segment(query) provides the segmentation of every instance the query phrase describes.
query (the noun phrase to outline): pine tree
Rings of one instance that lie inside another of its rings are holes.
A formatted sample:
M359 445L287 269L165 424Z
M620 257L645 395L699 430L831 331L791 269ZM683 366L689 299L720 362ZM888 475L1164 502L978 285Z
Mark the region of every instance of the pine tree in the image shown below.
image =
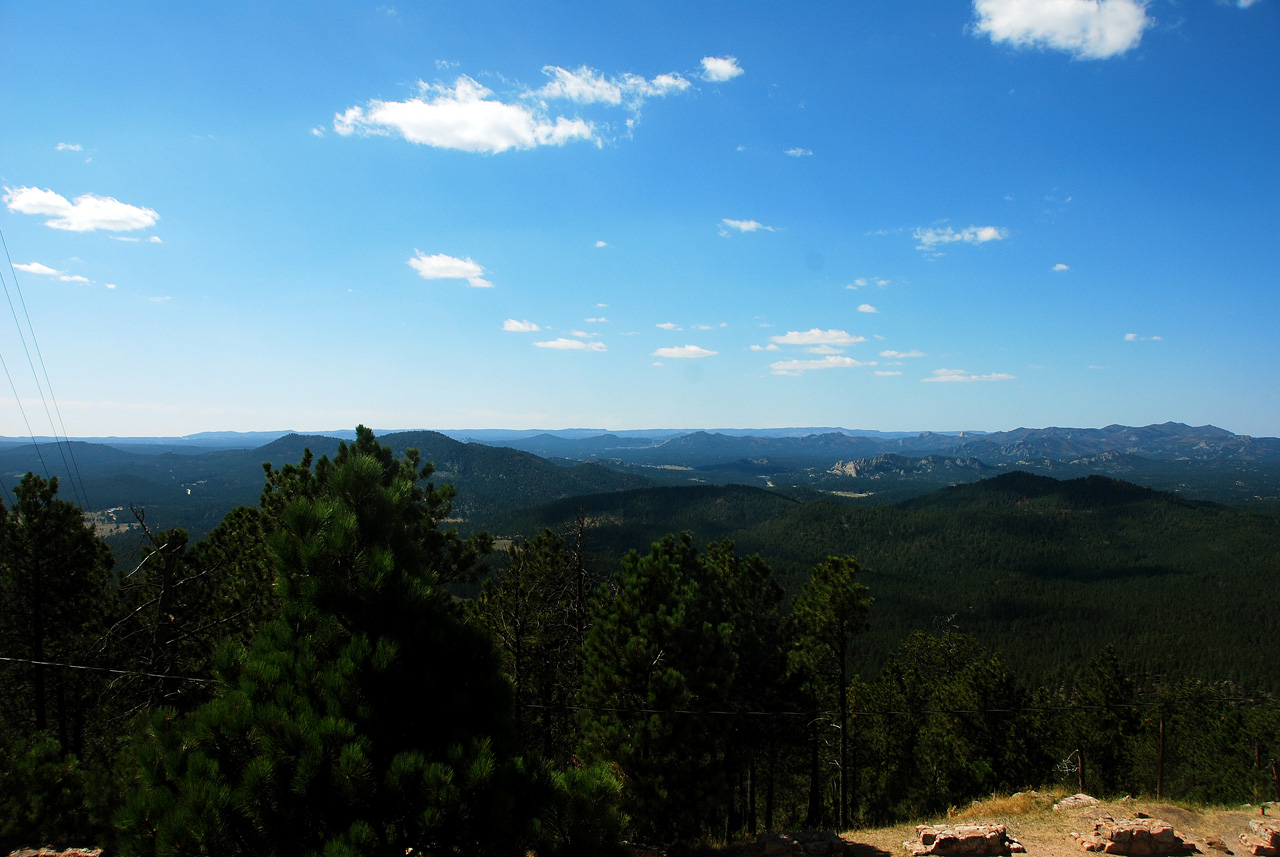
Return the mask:
M583 705L584 757L615 763L623 777L623 804L640 836L665 840L690 840L704 833L726 802L727 780L721 754L721 719L701 713L722 710L729 699L736 661L732 645L732 629L723 617L724 592L703 566L688 535L655 543L648 555L628 554L616 579L616 594L602 587L596 602L584 654Z
M354 445L343 444L336 458L285 470L263 512L281 521L269 540L283 612L246 647L225 646L216 670L223 685L215 698L185 717L161 708L148 718L136 743L136 767L129 802L116 821L125 854L326 855L433 853L502 854L521 853L541 781L512 756L512 716L509 691L487 638L466 624L439 583L473 574L488 539L464 540L438 526L449 513L448 492L418 482L429 474L412 451L398 461L361 426Z
M841 829L847 827L850 820L850 722L847 690L853 677L851 673L854 638L865 629L871 601L868 588L855 580L860 570L853 557L829 557L814 568L811 576L793 602L791 618L795 642L791 657L792 669L807 678L815 711L811 748L810 793L807 824L817 827L821 822L821 768L818 759L817 707L824 700L834 701L838 708L836 731L838 780L836 822Z
M0 651L13 660L0 665L0 685L6 697L6 714L12 726L25 735L48 730L66 753L83 754L94 698L102 686L99 675L61 665L95 666L95 642L103 631L102 622L112 611L111 569L113 564L109 549L95 535L78 506L57 498L58 482L28 473L14 490L14 503L11 509L0 504L0 616Z

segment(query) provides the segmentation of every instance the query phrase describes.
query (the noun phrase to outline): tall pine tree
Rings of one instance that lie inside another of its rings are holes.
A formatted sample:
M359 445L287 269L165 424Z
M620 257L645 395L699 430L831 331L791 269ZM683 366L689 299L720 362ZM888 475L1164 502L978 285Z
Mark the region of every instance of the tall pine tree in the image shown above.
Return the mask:
M439 582L469 576L487 545L439 528L449 511L449 493L419 482L430 474L412 451L399 461L362 426L353 445L343 444L335 460L286 469L264 510L282 522L270 538L283 614L259 633L249 648L225 646L217 668L223 687L214 699L184 717L163 709L152 714L138 740L131 799L117 820L125 854L326 855L433 853L514 854L523 851L536 789L513 756L510 694L488 639L464 622Z

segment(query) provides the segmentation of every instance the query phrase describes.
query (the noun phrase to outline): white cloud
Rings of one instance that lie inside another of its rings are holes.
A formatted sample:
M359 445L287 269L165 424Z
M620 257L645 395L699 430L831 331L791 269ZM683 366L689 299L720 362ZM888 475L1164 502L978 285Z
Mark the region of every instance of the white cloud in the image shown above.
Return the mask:
M817 354L839 354L844 352L844 348L837 348L826 344L804 348L804 353Z
M607 323L608 319L604 317L595 317L593 318L588 318L584 319L585 322L590 324L603 323Z
M117 285L113 283L108 283L104 285L108 289L113 290L117 288Z
M492 287L492 283L483 278L484 268L470 258L460 259L443 254L428 256L415 248L415 257L407 260L407 264L414 268L423 279L431 280L442 279L466 279L470 286L478 288Z
M1145 29L1154 22L1146 15L1146 0L974 0L975 21L974 30L989 37L993 42L1005 42L1019 48L1033 47L1060 50L1081 59L1102 59L1119 55L1137 46Z
M864 303L858 306L857 311L863 313L878 313L878 309L869 304Z
M1069 270L1069 266L1063 263L1057 263L1052 267L1052 271L1057 272L1061 272Z
M606 241L601 240L597 240L594 245L597 248L603 248L609 246Z
M87 193L75 198L72 202L51 190L26 187L11 189L7 188L3 199L10 211L27 214L52 216L45 224L52 228L77 232L97 231L128 231L150 227L160 218L154 210L123 203L113 198Z
M973 226L957 231L949 226L944 228L918 228L913 231L913 237L921 243L916 246L919 250L934 251L937 245L958 242L973 244L981 244L995 240L1003 240L1008 234L1007 229L993 226Z
M903 374L900 370L875 370L874 374L878 376L899 376Z
M756 344L750 346L750 351L781 351L780 346L771 342L770 344L763 346Z
M838 368L849 368L875 365L874 362L864 363L846 356L836 356L832 355L818 360L795 360L781 361L769 364L773 374L780 375L799 375L807 371Z
M673 323L669 322L655 324L658 328L669 331L677 331L684 329Z
M55 148L58 151L73 151L78 152L82 150L82 146L78 144L59 142Z
M314 136L319 137L323 137L325 134L324 129L320 126L315 126L310 129L310 133Z
M152 235L147 239L149 243L159 244L163 243L162 239L158 236Z
M554 117L521 104L507 103L490 98L492 92L466 75L458 77L452 88L419 82L419 97L397 102L373 100L363 107L357 106L335 116L333 126L338 134L384 135L396 134L413 143L466 151L496 153L512 148L525 149L548 145L561 145L574 140L599 141L591 125L580 118Z
M578 339L558 338L554 340L534 342L535 347L558 350L572 350L602 352L608 350L603 342L589 342Z
M137 237L127 236L108 236L113 240L129 243L137 243L141 240Z
M91 282L89 279L81 275L68 275L64 274L59 277L60 282L64 282L87 283Z
M728 227L736 230L740 232L748 233L760 230L772 232L776 231L775 227L770 226L766 226L754 220L737 220L725 218L722 221L721 234L728 234L724 227Z
M1143 337L1134 333L1127 333L1124 337L1124 341L1162 341L1162 336L1156 336Z
M658 97L688 89L691 85L689 81L676 73L661 74L649 81L642 76L630 73L615 77L607 77L584 65L573 72L556 66L544 66L543 71L550 79L549 83L529 94L540 99L566 99L580 104L603 103L615 106L625 104L633 110L638 109L646 98Z
M995 373L984 375L976 375L970 374L963 370L949 369L936 369L930 377L922 379L923 382L967 382L1012 380L1015 376L1002 373Z
M582 331L580 330L571 330L569 335L584 339L598 337L600 333Z
M818 328L814 328L808 331L790 331L783 335L771 337L771 341L783 345L799 345L803 346L820 345L846 346L866 341L865 337L852 335L842 330L831 329L825 331Z
M31 263L16 263L13 267L17 270L29 273L47 276L53 276L60 275L64 272L52 268L41 263L32 261Z
M1248 8L1255 4L1258 0L1236 0L1235 5L1239 8Z
M527 320L522 321L511 318L507 318L503 324L503 330L510 332L538 332L541 328L537 324Z
M745 73L734 56L718 57L713 57L707 56L700 61L703 68L703 79L714 82L722 82L730 80Z
M906 352L901 352L894 350L886 350L880 352L879 356L892 359L917 358L926 356L926 354L918 350L914 350Z
M669 347L659 348L652 352L652 356L675 359L694 358L701 358L715 355L719 352L705 349L695 345L687 345L678 347Z
M789 156L798 158L808 156L812 156L813 152L807 148L796 147L784 150L784 154Z

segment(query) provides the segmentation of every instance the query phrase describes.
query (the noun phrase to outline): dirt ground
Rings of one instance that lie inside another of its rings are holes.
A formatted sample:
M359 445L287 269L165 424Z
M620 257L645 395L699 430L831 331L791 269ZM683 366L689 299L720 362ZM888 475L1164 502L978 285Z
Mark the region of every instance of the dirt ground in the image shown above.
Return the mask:
M1239 835L1247 831L1250 819L1261 817L1261 807L1233 809L1215 808L1190 808L1164 803L1128 799L1117 802L1105 802L1093 807L1053 811L1052 804L1063 795L1038 794L1033 792L1009 797L999 797L977 803L949 816L919 822L934 825L992 823L1005 824L1009 836L1024 844L1028 857L1083 857L1086 853L1070 834L1091 832L1095 820L1105 813L1117 819L1142 813L1170 824L1189 847L1184 853L1210 855L1248 855L1239 844ZM909 840L919 842L913 823L889 828L847 831L842 837L855 846L846 851L858 857L906 857L909 853L902 843ZM1267 817L1280 816L1280 806L1266 806ZM1221 843L1217 848L1210 841Z

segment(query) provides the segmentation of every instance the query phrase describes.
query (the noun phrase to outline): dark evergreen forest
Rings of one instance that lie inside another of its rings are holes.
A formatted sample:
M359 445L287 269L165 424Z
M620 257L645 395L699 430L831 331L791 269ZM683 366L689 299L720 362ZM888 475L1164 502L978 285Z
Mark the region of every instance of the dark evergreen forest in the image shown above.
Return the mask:
M1099 476L1064 482L1017 472L888 507L863 507L811 494L716 486L612 491L460 522L450 481L411 448L391 450L362 428L333 454L268 468L258 504L233 510L199 542L148 515L137 554L118 561L52 481L29 473L0 510L0 687L9 703L0 715L0 847L97 844L120 854L610 854L629 841L685 846L795 827L851 827L935 813L977 796L1057 784L1101 795L1142 794L1215 803L1280 799L1280 716L1274 667L1280 638L1274 606L1280 535L1275 518L1182 499Z

